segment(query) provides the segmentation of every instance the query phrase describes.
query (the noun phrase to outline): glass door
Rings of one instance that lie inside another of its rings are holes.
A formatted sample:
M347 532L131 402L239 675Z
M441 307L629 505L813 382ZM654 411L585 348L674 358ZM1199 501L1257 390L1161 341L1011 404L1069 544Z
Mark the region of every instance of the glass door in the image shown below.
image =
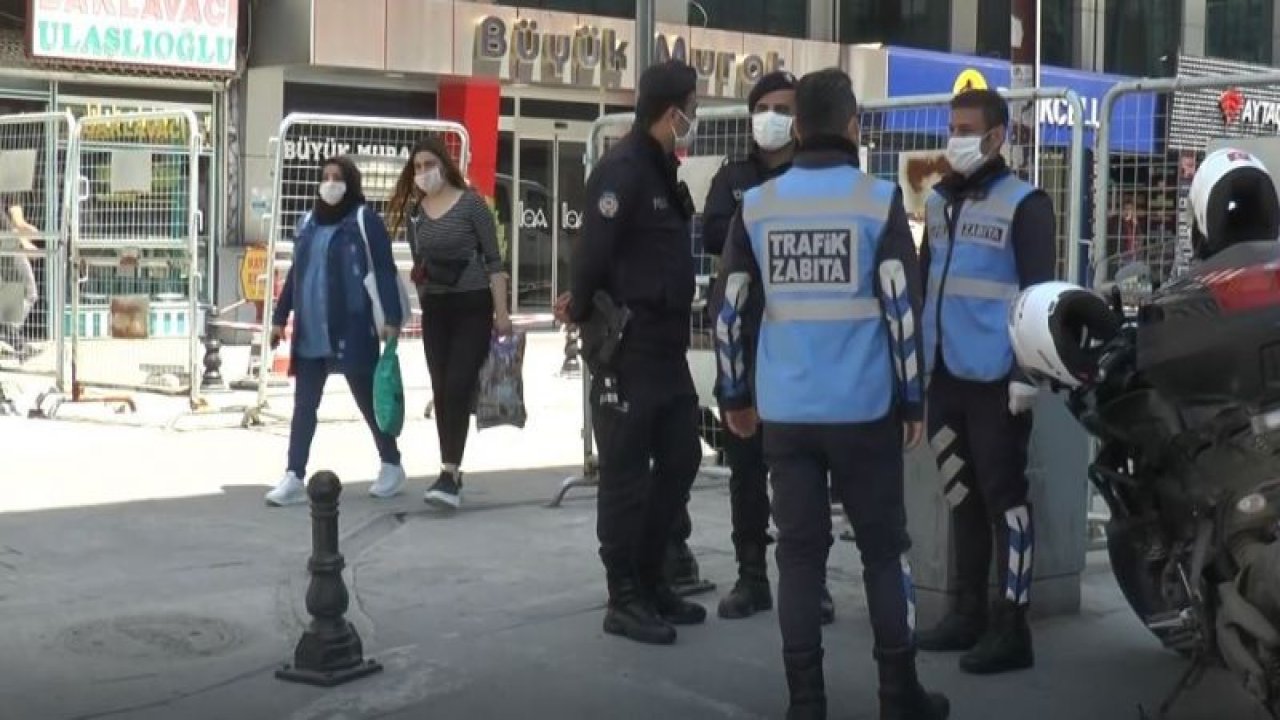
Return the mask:
M498 201L510 208L512 276L515 311L536 312L549 310L556 297L569 287L569 266L573 246L581 229L585 186L583 158L587 128L569 128L576 123L526 121L515 132L512 145L510 174L500 167L498 177Z

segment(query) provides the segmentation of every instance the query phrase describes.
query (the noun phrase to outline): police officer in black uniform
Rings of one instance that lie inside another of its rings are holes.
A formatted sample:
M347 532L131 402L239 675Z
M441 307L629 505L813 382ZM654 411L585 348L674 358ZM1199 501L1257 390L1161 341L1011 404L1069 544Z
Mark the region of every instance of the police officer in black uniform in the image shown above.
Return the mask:
M571 290L556 302L558 319L582 325L585 357L593 374L592 419L601 459L597 533L610 596L603 631L644 643L669 644L676 640L675 626L704 622L706 610L677 596L663 577L663 559L680 506L694 481L702 453L697 427L698 400L686 358L695 279L689 222L694 209L687 187L677 181L676 148L687 146L696 131L696 73L690 66L672 61L647 68L639 79L635 127L599 161L588 180L584 226L573 256ZM612 336L621 325L620 340Z
M751 113L752 153L746 158L726 162L713 178L704 207L702 234L705 253L721 256L732 217L739 207L744 192L789 170L795 151L793 124L796 79L790 72L776 71L762 77L750 91L747 106ZM740 574L733 590L719 603L718 616L727 619L745 618L773 607L766 560L767 548L773 542L768 532L770 510L762 436L758 433L747 439L727 432L719 434L730 470L730 496L733 531L732 538ZM670 558L677 569L672 581L678 589L697 582L697 567L686 545L692 530L686 500L677 526ZM834 603L823 584L822 623L834 622ZM748 373L754 365L754 348L749 345L746 350ZM709 305L713 309L718 305L718 298Z

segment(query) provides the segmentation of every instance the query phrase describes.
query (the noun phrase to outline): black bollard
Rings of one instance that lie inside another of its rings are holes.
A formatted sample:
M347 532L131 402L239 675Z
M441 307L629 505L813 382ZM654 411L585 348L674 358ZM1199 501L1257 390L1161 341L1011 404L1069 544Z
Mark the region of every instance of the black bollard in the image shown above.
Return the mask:
M222 359L220 354L221 342L216 336L216 328L214 324L214 319L217 315L217 308L210 306L206 312L206 322L204 336L204 345L205 353L203 359L204 369L201 382L201 390L206 392L227 390L228 388L221 374Z
M312 554L307 565L311 578L306 597L306 606L313 619L296 646L293 664L282 667L274 675L282 680L326 687L336 686L381 671L383 667L374 660L363 658L361 640L356 630L344 617L349 605L349 595L341 574L346 563L338 548L338 505L342 487L339 479L333 472L321 471L312 476L308 484L312 521Z

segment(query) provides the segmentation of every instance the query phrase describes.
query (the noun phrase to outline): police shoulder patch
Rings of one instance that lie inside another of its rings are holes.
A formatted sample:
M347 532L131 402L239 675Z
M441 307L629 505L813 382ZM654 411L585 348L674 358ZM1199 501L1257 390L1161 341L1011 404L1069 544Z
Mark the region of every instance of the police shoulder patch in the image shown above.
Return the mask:
M619 209L619 201L617 195L611 191L607 191L601 194L598 203L598 209L601 216L605 218L611 218L615 217Z

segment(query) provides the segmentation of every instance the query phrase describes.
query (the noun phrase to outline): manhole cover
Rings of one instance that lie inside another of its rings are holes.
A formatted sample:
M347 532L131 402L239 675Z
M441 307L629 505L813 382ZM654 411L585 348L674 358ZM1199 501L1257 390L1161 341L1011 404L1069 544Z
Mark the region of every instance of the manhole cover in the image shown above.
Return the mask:
M76 654L137 658L209 657L223 654L242 644L244 633L232 624L212 618L181 615L140 615L85 622L61 632L61 642L68 649Z

